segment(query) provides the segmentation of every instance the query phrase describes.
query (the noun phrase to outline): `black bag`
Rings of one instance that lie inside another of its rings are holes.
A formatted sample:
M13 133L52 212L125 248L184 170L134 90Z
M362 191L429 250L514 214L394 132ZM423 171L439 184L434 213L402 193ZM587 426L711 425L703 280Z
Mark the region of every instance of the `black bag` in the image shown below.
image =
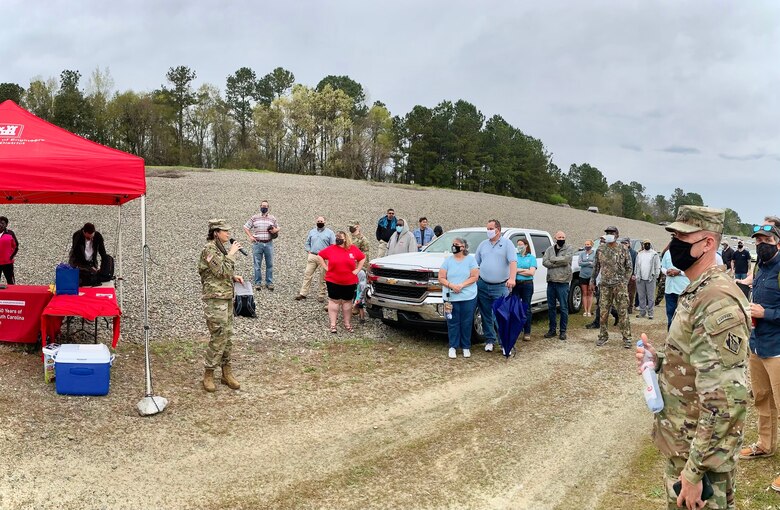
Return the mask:
M110 281L114 279L115 267L115 263L113 257L109 255L101 256L101 263L100 268L98 272L98 278L101 283Z
M267 230L271 239L272 240L277 239L279 234L277 233L279 232L272 232L270 231L274 228L273 224L272 226L269 226Z
M236 295L234 301L234 316L242 316L252 318L256 318L256 307L254 297L253 295Z

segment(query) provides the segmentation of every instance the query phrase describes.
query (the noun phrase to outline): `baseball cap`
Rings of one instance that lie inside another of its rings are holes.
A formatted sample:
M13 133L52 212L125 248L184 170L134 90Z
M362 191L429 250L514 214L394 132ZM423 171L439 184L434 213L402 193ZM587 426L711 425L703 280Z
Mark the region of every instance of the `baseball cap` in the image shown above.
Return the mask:
M348 227L351 228L355 227L360 225L359 221L355 220L352 220L348 222Z
M617 233L619 232L617 227L613 226L607 226L604 231L608 233L609 232L613 232Z
M648 239L643 239L642 243L644 244L648 244L648 243L652 244L650 240Z
M223 219L209 219L208 222L209 230L220 230L227 231L232 230L232 226L227 223L227 220Z
M692 233L704 230L722 234L725 216L725 210L701 206L682 205L679 209L676 221L664 228L669 232Z

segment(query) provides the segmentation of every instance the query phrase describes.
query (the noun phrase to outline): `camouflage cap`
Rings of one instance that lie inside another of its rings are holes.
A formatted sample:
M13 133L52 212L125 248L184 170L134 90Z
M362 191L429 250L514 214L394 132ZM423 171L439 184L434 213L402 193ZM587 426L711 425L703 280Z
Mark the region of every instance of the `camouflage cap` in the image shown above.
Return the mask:
M613 226L607 226L604 231L607 232L615 232L616 234L620 232L619 231L617 227Z
M358 220L352 220L348 222L348 227L351 228L361 225L360 224Z
M714 232L720 234L723 232L725 214L725 210L700 206L682 205L679 209L676 221L664 228L669 232L690 233L697 232L703 230Z
M227 223L227 220L223 219L208 219L209 230L220 230L227 231L232 230L232 226Z

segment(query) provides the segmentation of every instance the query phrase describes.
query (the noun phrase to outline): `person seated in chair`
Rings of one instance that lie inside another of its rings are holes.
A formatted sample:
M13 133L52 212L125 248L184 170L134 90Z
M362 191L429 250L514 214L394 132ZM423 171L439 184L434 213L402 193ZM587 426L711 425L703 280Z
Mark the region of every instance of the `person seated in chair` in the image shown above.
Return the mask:
M95 286L100 284L99 269L97 256L100 255L102 265L107 255L103 237L95 228L94 224L90 223L86 223L81 229L75 232L72 237L72 245L69 258L69 265L80 269L79 282L79 286Z

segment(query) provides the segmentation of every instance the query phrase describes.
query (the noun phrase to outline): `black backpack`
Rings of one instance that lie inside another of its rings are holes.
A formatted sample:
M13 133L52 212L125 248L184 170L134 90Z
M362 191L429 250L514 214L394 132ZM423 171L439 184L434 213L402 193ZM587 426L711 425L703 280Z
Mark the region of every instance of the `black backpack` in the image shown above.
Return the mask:
M113 280L115 276L115 262L113 257L109 255L101 256L101 264L98 273L98 278L100 283L107 282Z
M234 316L242 316L252 318L256 318L256 307L254 297L254 295L236 295L234 301Z

